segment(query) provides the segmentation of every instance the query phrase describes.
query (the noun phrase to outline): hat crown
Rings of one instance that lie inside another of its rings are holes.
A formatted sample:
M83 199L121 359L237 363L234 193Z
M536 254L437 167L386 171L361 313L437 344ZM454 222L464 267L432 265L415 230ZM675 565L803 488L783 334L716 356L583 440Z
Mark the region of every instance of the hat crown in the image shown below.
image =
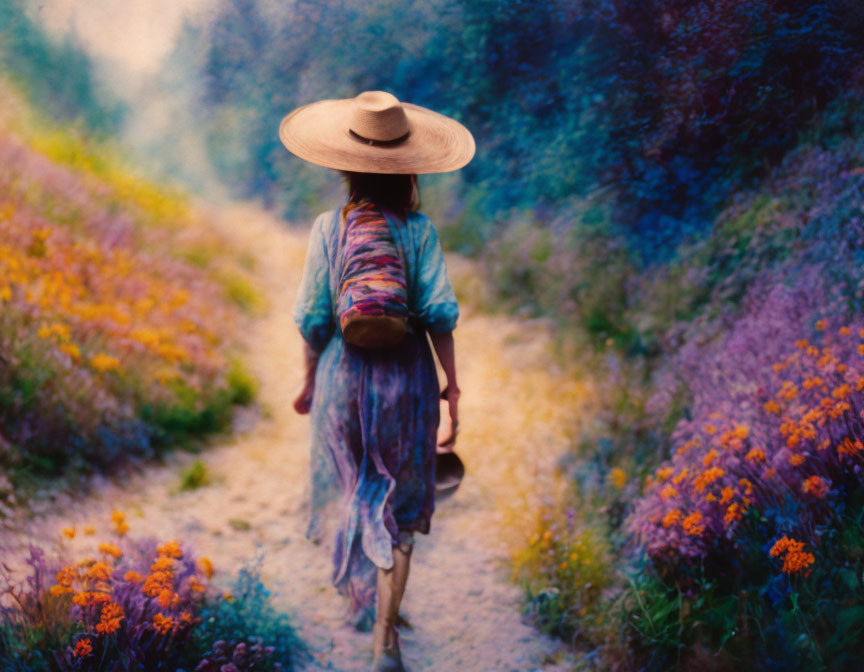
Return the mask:
M399 100L392 94L382 91L368 91L360 94L353 99L352 109L349 128L352 133L362 139L383 142L393 141L407 135L409 131L409 125L406 113Z

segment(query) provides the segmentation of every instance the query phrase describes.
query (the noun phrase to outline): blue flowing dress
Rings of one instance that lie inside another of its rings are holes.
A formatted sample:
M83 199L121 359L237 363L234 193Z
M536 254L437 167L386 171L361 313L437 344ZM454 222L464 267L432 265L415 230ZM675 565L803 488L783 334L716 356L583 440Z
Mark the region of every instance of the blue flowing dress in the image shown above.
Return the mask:
M449 332L456 327L458 308L436 231L426 215L411 211L404 220L383 211L405 266L411 326L401 344L386 350L365 350L344 342L333 307L337 293L340 209L320 214L313 225L293 316L305 341L319 354L311 411L310 520L307 536L318 541L330 532L333 540L333 584L349 599L355 624L368 623L374 611L376 567L389 568L393 562L392 547L409 539L414 532L428 534L434 507L436 434L439 421L439 382L426 332Z

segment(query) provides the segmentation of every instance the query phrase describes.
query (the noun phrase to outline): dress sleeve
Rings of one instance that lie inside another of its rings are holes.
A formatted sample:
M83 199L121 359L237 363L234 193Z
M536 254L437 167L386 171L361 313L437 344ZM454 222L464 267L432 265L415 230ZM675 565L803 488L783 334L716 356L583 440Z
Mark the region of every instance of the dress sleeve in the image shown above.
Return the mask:
M304 339L315 352L322 352L332 336L335 326L333 317L332 300L330 288L330 273L327 246L322 228L326 213L316 219L311 230L303 271L293 312L293 317Z
M436 230L424 215L425 225L422 230L418 259L418 285L416 289L414 310L420 320L429 332L435 333L451 331L455 328L459 313L457 301L448 277L443 253Z

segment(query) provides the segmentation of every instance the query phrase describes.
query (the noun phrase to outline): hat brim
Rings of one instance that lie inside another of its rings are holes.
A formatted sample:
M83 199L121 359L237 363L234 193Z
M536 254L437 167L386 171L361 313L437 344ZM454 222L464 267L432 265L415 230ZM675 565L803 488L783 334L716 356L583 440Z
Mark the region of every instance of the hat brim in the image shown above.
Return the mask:
M405 140L394 145L371 145L349 133L352 99L322 100L300 107L284 117L280 125L279 136L283 144L290 152L311 163L333 169L358 172L398 174L424 174L449 172L464 167L475 155L475 142L469 130L454 119L417 105L401 103L408 119L409 135Z

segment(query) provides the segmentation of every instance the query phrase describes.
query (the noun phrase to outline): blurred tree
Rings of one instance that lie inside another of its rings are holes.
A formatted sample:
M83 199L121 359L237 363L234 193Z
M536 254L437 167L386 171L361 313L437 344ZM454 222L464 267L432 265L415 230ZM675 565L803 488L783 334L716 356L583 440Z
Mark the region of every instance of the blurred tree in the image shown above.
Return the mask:
M11 78L37 108L48 117L64 122L81 121L89 131L102 135L111 135L119 130L125 111L121 104L103 91L96 82L91 61L81 48L69 39L60 42L50 39L41 27L26 14L19 0L0 0L0 72Z

